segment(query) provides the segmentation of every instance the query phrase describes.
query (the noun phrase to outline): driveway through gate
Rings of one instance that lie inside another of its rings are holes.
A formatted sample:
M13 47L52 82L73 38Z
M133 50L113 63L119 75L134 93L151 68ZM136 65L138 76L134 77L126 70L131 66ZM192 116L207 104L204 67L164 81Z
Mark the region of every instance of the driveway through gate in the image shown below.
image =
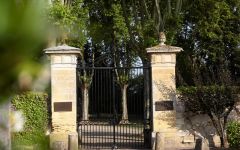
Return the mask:
M78 67L78 76L79 80L78 87L78 110L79 132L79 144L82 149L146 149L151 147L151 131L149 117L150 103L149 72L149 67L135 67L127 68L105 67Z

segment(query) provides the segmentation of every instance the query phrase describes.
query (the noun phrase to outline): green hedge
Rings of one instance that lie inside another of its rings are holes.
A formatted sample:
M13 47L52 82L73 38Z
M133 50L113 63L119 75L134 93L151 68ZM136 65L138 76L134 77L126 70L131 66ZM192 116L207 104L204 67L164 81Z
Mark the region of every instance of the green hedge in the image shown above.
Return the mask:
M236 99L235 99L237 92L238 94L239 87L234 86L228 87L224 86L212 85L214 86L210 86L192 87L193 86L187 87L179 87L177 90L179 95L179 99L183 101L184 102L186 107L186 111L199 112L207 113L211 111L215 112L216 114L220 114L226 110L224 109L235 104Z
M227 136L230 148L238 150L240 149L240 122L234 121L232 121L228 123L227 130Z
M47 94L43 93L32 92L28 92L23 94L15 96L12 100L12 105L14 109L22 111L23 114L25 119L25 122L23 131L19 132L12 133L12 141L13 149L20 149L15 147L20 145L31 146L37 146L39 150L40 149L48 149L48 145L49 139L45 134L48 127L48 115L47 98Z

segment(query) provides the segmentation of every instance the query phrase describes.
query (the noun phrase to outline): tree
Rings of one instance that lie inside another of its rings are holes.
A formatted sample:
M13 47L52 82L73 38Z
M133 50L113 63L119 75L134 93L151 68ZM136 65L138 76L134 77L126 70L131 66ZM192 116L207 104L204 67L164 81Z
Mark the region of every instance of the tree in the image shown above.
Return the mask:
M211 120L213 125L215 128L217 133L220 137L221 145L221 147L225 147L226 137L226 128L228 117L228 116L234 107L237 98L236 97L236 91L235 87L222 86L218 86L214 85L216 86L211 86L205 87L201 86L197 87L183 87L178 89L180 92L180 99L184 102L186 107L186 111L190 111L196 113L204 113L208 115Z
M79 79L81 84L82 98L82 120L89 120L88 112L89 104L89 90L94 72L93 71L86 68L90 64L86 61L85 57L87 53L94 54L91 52L89 52L90 48L89 47L89 43L86 43L87 39L87 32L86 28L87 22L88 16L87 18L88 9L85 7L83 7L83 1L81 0L54 0L52 4L49 9L49 13L48 18L49 23L52 24L56 31L58 36L55 44L66 44L66 43L72 46L80 47L80 48L84 46L84 50L82 51L80 59L79 59L81 67L81 71L79 74Z
M226 129L226 125L228 120L228 116L234 107L237 99L237 90L235 87L236 84L232 78L231 73L228 69L227 64L219 61L215 62L214 66L210 65L207 63L201 63L195 59L195 64L191 69L193 70L192 74L195 76L192 79L196 87L192 88L180 89L180 92L182 89L180 100L183 100L188 110L197 113L204 113L208 115L212 122L212 123L216 130L216 132L220 137L221 147L225 147L226 137L225 133Z
M111 5L113 12L110 12L113 17L113 41L112 45L113 49L112 49L114 54L113 55L114 67L116 67L115 72L116 78L121 90L122 98L121 96L122 104L122 117L120 123L121 124L128 123L128 115L127 94L127 90L130 78L130 67L131 67L133 63L134 57L130 57L131 53L129 50L129 47L127 47L127 42L129 38L129 37L123 15L123 11L119 2ZM121 69L119 68L122 67Z
M228 115L234 107L235 101L235 92L232 87L238 85L239 67L239 48L240 38L239 34L240 28L240 24L239 20L240 16L240 2L235 0L228 1L206 0L197 0L186 8L186 12L184 15L184 22L182 30L176 40L179 46L183 48L184 52L179 54L177 58L177 80L178 86L183 85L192 85L197 87L189 90L186 89L181 99L186 103L187 107L190 111L206 113L212 121L213 125L216 129L217 133L220 137L222 147L224 147L225 137L225 127Z
M112 66L119 67L129 67L133 64L130 56L131 50L130 52L127 46L127 40L129 35L125 26L124 19L122 16L122 10L121 6L119 2L108 3L108 2L99 1L99 3L95 3L95 1L89 1L85 3L90 9L90 24L89 28L90 30L90 34L93 38L93 42L100 45L104 45L105 49L102 49L102 56L101 57L105 55L110 57L112 60ZM117 82L121 88L122 94L122 108L123 112L122 117L122 123L128 122L127 103L127 90L129 73L129 69L115 69L115 73Z
M136 0L130 1L123 0L119 1L114 1L106 0L108 1L98 0L85 0L85 4L89 9L89 16L90 18L88 30L89 30L89 34L92 38L93 43L102 43L105 47L105 53L111 54L112 59L116 61L122 61L114 66L125 66L130 67L133 63L135 58L140 58L144 66L148 66L148 59L147 54L145 49L152 45L157 44L157 40L159 31L168 31L167 34L171 37L169 41L173 43L174 36L177 32L178 28L176 28L176 25L179 26L181 21L181 17L180 13L183 0L175 0L171 1L167 0L162 1L144 0L140 1ZM127 90L127 74L128 76L127 69L123 74L116 72L118 82L122 89L122 94L127 93L123 91ZM122 96L123 106L123 115L121 115L126 117L121 118L127 120L127 110L126 100L125 96ZM146 106L149 105L149 100L147 100L149 96L149 90L144 90L145 94ZM143 70L146 78L148 74L147 70ZM145 80L145 88L148 84L148 80Z
M79 79L81 83L82 101L82 121L88 121L89 119L89 91L93 78L94 73L94 69L91 69L91 67L94 67L94 55L92 47L91 49L91 45L88 41L88 43L86 43L84 47L84 51L83 55L80 59L81 63L80 63Z
M158 35L160 31L165 31L169 37L168 43L173 43L173 38L177 32L181 21L181 16L180 14L181 10L181 6L183 2L182 0L166 1L159 1L157 0L153 1L149 0L137 1L130 1L122 0L121 5L123 12L124 21L126 25L129 36L128 44L130 49L141 59L143 66L148 66L148 59L147 54L145 49L150 46L157 44ZM146 89L144 90L145 108L146 112L145 113L145 118L148 119L149 117L148 111L150 103L149 98L148 84L149 80L148 76L149 72L144 69L144 77L145 75L144 86Z
M194 80L195 72L200 69L203 69L206 73L215 72L215 75L223 68L230 71L230 77L236 81L238 81L239 72L240 72L239 64L240 48L239 50L240 36L240 20L239 22L240 14L240 2L236 0L225 1L211 0L196 0L190 6L186 8L186 12L184 15L184 19L182 31L181 31L176 40L178 45L184 49L184 52L180 53L177 58L177 69L179 73L177 75L178 85L197 85ZM215 77L211 77L204 81L203 80L204 84L211 84L210 81ZM200 65L200 68L196 67Z
M57 34L57 36L55 37L51 37L53 41L55 38L56 40L55 46L57 44L68 44L72 46L80 47L80 48L85 44L87 36L86 26L88 17L87 18L88 9L84 7L83 6L83 0L68 0L62 1L58 0L54 0L50 6L49 5L48 11L47 18L48 16L48 21L50 25L54 29L56 33L51 33L53 34Z

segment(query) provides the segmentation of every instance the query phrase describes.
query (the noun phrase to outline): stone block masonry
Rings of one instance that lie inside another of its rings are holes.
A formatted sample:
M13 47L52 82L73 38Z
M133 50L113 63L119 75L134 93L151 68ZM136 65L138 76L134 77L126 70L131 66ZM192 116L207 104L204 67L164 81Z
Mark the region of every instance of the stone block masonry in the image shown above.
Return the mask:
M50 146L53 150L55 143L61 142L68 147L68 136L73 134L77 134L77 90L77 84L76 86L77 80L76 74L77 62L77 58L80 54L80 49L72 47L65 45L54 47L45 49L45 53L49 55L51 60L51 107L52 117L51 115L52 123L52 131L50 135ZM77 147L77 143L75 142L76 145L73 147Z
M162 150L165 150L169 149L173 150L177 148L176 143L176 113L175 107L176 97L175 69L176 61L176 53L180 52L183 48L170 46L164 44L165 40L165 35L159 38L161 42L159 45L149 48L147 48L147 52L149 56L151 65L152 79L152 124L153 132L152 134L153 148L156 143L155 138L157 132L163 137L161 142L162 142L161 146L158 145L157 147L161 147ZM160 33L161 36L165 33Z

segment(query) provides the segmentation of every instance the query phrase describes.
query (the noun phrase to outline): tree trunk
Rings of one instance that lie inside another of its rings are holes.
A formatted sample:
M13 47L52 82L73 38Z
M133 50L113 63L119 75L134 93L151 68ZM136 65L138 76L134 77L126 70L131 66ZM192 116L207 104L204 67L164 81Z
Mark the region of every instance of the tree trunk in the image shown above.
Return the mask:
M225 137L220 137L221 147L224 148L225 147L224 138Z
M218 118L219 128L220 126L220 133L221 131L220 137L221 147L223 147L224 149L225 145L225 135L224 128L222 127L224 127L221 122L221 118Z
M57 45L57 40L55 36L51 33L48 34L47 47L53 47Z
M60 38L60 45L66 44L66 42L68 38L68 36L66 32L64 31L62 31Z
M88 94L89 90L88 91L88 86L85 85L87 84L84 84L82 90L82 103L83 101L82 106L82 121L86 121L89 120L88 112L89 106L89 98Z
M214 126L216 130L218 135L219 135L221 147L225 148L227 140L225 134L225 127L224 129L225 124L224 126L222 125L221 118L214 117L212 114L208 114L208 115L212 121L213 125Z
M121 124L128 123L128 115L127 100L127 89L128 85L127 84L123 84L125 85L121 86L122 98L122 118L120 122Z

